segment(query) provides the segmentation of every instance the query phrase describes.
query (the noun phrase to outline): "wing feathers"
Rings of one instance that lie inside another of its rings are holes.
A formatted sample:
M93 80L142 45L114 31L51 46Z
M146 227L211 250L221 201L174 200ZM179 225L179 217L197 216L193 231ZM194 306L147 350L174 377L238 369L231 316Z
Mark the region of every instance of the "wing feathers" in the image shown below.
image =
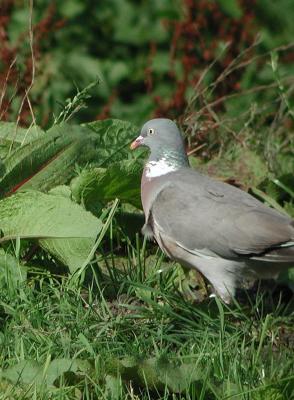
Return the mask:
M160 230L169 236L189 252L199 252L203 255L202 249L228 259L232 259L240 257L256 258L261 257L265 261L294 262L294 224L290 218L266 206L246 193L222 183L213 181L208 178L204 185L200 185L194 175L189 174L183 178L176 173L172 174L173 178L168 186L161 191L153 202L151 212ZM208 185L212 182L212 188Z

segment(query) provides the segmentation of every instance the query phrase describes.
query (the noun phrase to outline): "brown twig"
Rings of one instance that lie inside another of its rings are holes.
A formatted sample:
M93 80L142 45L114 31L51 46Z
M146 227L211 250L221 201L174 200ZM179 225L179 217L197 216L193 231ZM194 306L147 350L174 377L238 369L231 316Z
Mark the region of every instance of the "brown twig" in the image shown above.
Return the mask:
M194 154L207 145L208 144L204 143L191 150L187 152L187 155L190 156L193 154Z
M34 56L33 39L33 27L32 23L33 7L33 0L30 0L30 4L29 25L29 40L31 55L32 64L32 68L31 81L26 91L21 103L18 115L17 122L18 123L20 119L20 114L22 110L25 100L29 98L29 93L31 90L34 84L35 74L35 60Z
M268 89L277 87L278 85L276 82L271 84L265 85L260 85L256 87L242 91L242 92L233 93L228 95L223 96L211 102L206 104L199 110L192 115L198 115L196 116L203 114L204 110L205 110L209 107L211 108L229 99L235 98L236 97L248 95L256 92L263 91ZM291 78L287 77L282 81L290 82L294 82L294 78ZM185 121L189 121L189 117L187 117Z
M17 132L17 128L19 124L21 116L21 112L22 112L25 101L28 103L32 117L32 119L35 123L35 118L31 104L29 98L29 94L34 84L35 76L35 63L34 50L33 43L34 39L33 28L33 21L32 23L33 15L33 0L29 0L29 42L31 54L32 68L31 77L31 81L27 89L26 89L20 105L16 122L14 136L11 143L8 154L11 152L13 145Z
M208 91L212 92L216 87L219 84L226 79L229 75L237 70L244 68L248 65L255 61L269 56L273 51L277 52L286 51L294 47L294 43L277 47L260 55L257 55L251 58L236 65L237 61L241 59L260 43L259 37L257 37L251 46L242 51L238 56L231 61L231 62L217 78L214 82L204 88L200 91L198 91L201 83L209 71L217 61L219 57L214 59L212 63L205 69L201 75L199 80L194 88L195 94L190 100L187 106L185 113L186 115L191 112L191 108L197 99L201 96L203 97ZM220 97L220 98L213 103L210 103L210 105L214 106L224 101L228 98L234 97L239 95L244 95L252 93L256 91L262 90L266 90L268 88L275 87L278 85L276 84L271 85L262 85L239 93L235 93ZM207 107L203 107L204 110Z
M7 87L7 86L12 69L16 62L17 61L17 57L15 57L10 64L10 65L7 72L4 83L1 93L0 100L0 109L2 108L2 104L4 99ZM0 118L1 120L1 116ZM1 115L2 117L2 114Z

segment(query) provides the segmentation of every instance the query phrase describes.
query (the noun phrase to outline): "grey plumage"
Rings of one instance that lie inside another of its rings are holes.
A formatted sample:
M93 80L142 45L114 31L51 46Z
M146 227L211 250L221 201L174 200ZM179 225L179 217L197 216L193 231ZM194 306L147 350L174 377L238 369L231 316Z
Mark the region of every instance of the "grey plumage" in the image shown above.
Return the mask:
M181 135L174 122L164 119L153 119L143 126L141 134L131 146L146 145L152 150L142 175L141 194L146 220L143 230L146 235L154 236L159 245L165 253L185 266L198 269L211 283L224 301L229 301L236 288L244 278L267 278L276 277L280 271L294 264L294 221L287 216L266 206L244 191L205 176L190 168L185 153Z

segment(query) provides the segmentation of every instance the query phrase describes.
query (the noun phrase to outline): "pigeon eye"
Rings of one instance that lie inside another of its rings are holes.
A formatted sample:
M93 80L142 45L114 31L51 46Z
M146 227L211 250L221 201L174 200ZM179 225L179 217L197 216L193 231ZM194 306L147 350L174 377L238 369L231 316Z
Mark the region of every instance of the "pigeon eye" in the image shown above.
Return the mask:
M149 128L148 130L148 134L151 135L155 134L154 133L154 129L153 128Z

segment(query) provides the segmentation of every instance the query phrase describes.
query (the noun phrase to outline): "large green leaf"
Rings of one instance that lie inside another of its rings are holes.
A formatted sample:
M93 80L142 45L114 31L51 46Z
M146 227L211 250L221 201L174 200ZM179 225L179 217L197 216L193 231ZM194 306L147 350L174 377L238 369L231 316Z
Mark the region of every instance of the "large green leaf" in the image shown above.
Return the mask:
M85 151L81 152L80 148L87 149L86 145L90 143L90 137L93 136L89 129L73 125L64 124L55 126L44 135L31 142L19 147L13 151L11 155L4 160L1 168L0 189L0 195L5 195L15 191L20 188L26 183L26 187L30 186L34 188L47 189L57 184L66 182L73 173L75 163L81 158L85 158Z
M37 383L38 385L42 383L42 369L37 361L31 360L23 360L17 364L8 368L5 370L0 372L0 377L5 379L11 382L17 384L15 383L28 384Z
M0 377L5 379L15 384L21 384L41 386L40 385L52 386L56 383L58 384L57 380L62 377L63 374L71 372L73 378L73 374L76 381L79 375L85 375L91 368L89 361L78 359L71 359L61 358L59 359L55 359L50 362L48 366L44 365L33 360L24 360L15 365L8 368L0 373Z
M34 140L17 147L8 157L1 162L0 169L0 196L4 196L21 189L33 189L46 191L57 185L66 183L73 177L75 165L78 164L82 166L90 162L94 162L96 166L106 166L116 161L140 156L140 152L135 154L130 152L128 145L136 135L136 128L128 122L117 120L102 120L80 126L65 124L55 125L44 134L37 133ZM7 131L12 139L16 127L11 125ZM26 130L20 130L18 140L23 141L26 134Z
M94 142L92 138L86 133L85 137L82 137L77 140L75 140L67 146L54 157L42 168L20 187L21 190L32 189L46 191L54 187L68 182L73 176L75 171L75 167L77 163L81 165L85 164L93 159ZM81 147L83 148L83 152L81 152ZM80 129L78 126L76 129Z
M12 122L8 122L0 121L0 158L6 158L11 150L24 145L37 139L44 135L44 131L38 126L34 125L28 128L23 128L18 126Z
M15 143L19 145L23 145L27 143L31 142L43 136L45 132L37 125L33 125L28 128L24 128L17 125L13 122L8 122L0 121L0 142L3 143L10 144Z
M138 129L132 124L128 122L114 119L108 119L106 120L97 121L82 125L89 128L97 135L96 152L96 159L98 163L98 166L105 167L116 161L119 161L128 158L138 157L138 153L132 153L129 149L129 145L138 135Z
M102 226L102 222L80 206L63 196L50 195L35 191L27 191L29 192L18 193L0 201L0 220L2 235L1 242L18 237L27 238L38 239L41 246L70 268L72 273L83 264L87 258L95 242L95 238L100 231Z
M172 392L178 393L183 392L188 389L191 384L203 381L203 373L196 367L195 363L183 363L179 365L170 361L165 357L147 359L136 357L126 357L121 359L115 358L109 358L105 363L106 371L106 382L109 381L108 376L121 376L122 379L134 382L140 386L163 391L167 388ZM15 384L22 384L39 386L44 385L51 387L58 384L58 379L62 377L65 373L71 372L72 379L74 382L78 381L79 376L89 375L93 374L93 368L88 360L59 358L49 362L48 365L39 363L31 360L24 360L0 372L0 377Z
M132 357L126 357L122 359L109 359L106 363L106 369L109 374L116 376L119 374L124 380L131 380L144 387L146 385L150 388L155 388L158 390L164 390L166 387L173 392L178 393L188 389L191 383L203 380L203 373L196 367L195 363L182 363L181 365L177 365L169 360L165 357L143 359Z
M120 198L121 202L126 202L131 204L138 208L141 208L140 193L140 182L142 171L142 164L137 160L126 160L114 163L107 168L97 168L90 170L84 170L81 175L74 179L71 185L73 196L79 203L81 200L87 209L94 210L99 202L103 204L116 198Z
M77 377L80 375L84 375L91 369L91 365L87 360L77 359L60 358L58 359L54 359L50 364L48 368L47 372L45 376L46 378L46 382L48 386L52 385L65 373L70 372Z

